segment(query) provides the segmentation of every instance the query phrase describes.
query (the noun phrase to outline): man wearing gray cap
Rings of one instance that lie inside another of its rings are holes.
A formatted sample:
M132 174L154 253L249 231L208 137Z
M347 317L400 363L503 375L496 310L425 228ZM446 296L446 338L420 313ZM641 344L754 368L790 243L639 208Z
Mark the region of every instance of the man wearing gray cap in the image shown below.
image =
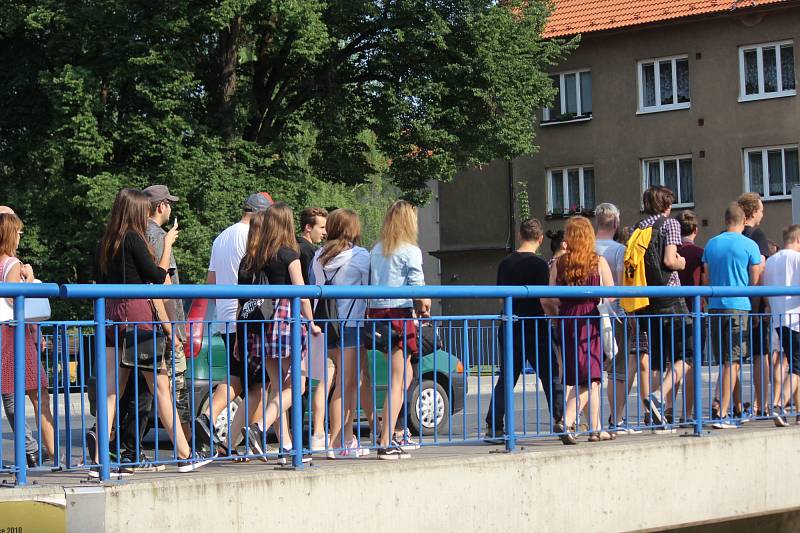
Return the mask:
M271 196L265 192L249 194L243 205L243 212L240 220L220 233L213 242L208 270L207 284L234 285L238 283L239 264L246 251L250 220L254 213L266 211L273 203ZM229 397L233 399L240 394L243 388L241 381L243 363L232 356L236 329L235 325L237 306L237 299L216 299L215 330L220 332L228 354L230 381L230 391L223 382L213 393L210 416L204 412L195 421L195 438L198 445L210 443L213 420L227 407Z

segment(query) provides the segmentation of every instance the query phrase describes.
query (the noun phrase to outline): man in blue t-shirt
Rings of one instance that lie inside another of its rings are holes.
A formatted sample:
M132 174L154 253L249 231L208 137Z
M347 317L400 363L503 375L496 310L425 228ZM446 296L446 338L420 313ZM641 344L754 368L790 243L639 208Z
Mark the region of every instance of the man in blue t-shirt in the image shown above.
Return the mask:
M734 201L728 207L725 213L726 231L711 239L706 245L702 260L705 266L703 277L706 285L728 287L745 287L757 284L760 273L761 255L758 247L754 241L742 235L745 225L744 210ZM719 430L738 427L727 415L731 400L731 392L737 381L741 357L747 348L748 326L748 315L752 307L750 299L744 295L734 297L713 297L709 299L708 307L712 330L712 341L723 364L723 371L720 387L721 391L720 413L721 419L712 425Z

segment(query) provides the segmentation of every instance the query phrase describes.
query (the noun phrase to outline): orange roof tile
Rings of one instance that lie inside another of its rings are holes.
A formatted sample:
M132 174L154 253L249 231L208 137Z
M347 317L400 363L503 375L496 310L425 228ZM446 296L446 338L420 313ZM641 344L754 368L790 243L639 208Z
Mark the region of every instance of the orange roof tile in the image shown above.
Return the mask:
M547 38L640 25L654 22L713 13L728 12L756 7L769 4L789 3L793 0L554 0L555 10L548 21L543 36Z

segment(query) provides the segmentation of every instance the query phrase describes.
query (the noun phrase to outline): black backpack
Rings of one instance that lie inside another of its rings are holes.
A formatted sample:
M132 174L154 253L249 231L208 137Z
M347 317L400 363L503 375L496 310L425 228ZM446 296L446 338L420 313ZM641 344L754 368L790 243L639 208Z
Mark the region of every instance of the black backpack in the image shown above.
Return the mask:
M314 319L320 321L319 326L327 336L327 344L328 348L336 348L340 345L341 337L341 329L350 317L356 300L352 299L346 317L339 317L338 308L336 299L326 298L321 298L315 301L314 311ZM338 267L329 278L323 270L324 282L324 286L332 286L334 278L342 267Z
M664 258L665 240L660 231L667 218L662 216L657 219L652 226L651 240L645 253L644 262L645 274L648 286L667 286L672 270L666 267L664 263Z
M275 311L274 300L270 298L251 298L249 299L239 299L236 329L237 353L240 361L246 361L244 352L245 346L256 342L256 338L261 336L262 328L261 324L272 319ZM238 279L238 285L270 285L266 272L262 269L255 273L251 273L240 269ZM247 361L254 373L260 367L261 363L259 356L258 361Z

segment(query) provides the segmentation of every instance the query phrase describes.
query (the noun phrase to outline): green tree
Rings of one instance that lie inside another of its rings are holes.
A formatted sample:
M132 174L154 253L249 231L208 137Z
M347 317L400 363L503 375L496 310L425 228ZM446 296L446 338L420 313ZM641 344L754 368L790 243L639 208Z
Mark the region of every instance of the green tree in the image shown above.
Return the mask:
M176 209L183 229L176 248L184 281L203 281L212 238L238 216L244 196L261 189L294 206L326 203L357 208L367 222L367 239L374 239L385 206L397 194L420 204L428 198L427 180L448 180L461 168L534 152L534 111L548 103L553 91L545 72L574 46L574 42L540 39L550 7L549 1L431 0L173 0L165 3L140 0L6 0L0 4L0 170L6 204L14 206L28 224L21 251L45 280L70 282L90 280L91 256L118 188L163 183L183 199Z

